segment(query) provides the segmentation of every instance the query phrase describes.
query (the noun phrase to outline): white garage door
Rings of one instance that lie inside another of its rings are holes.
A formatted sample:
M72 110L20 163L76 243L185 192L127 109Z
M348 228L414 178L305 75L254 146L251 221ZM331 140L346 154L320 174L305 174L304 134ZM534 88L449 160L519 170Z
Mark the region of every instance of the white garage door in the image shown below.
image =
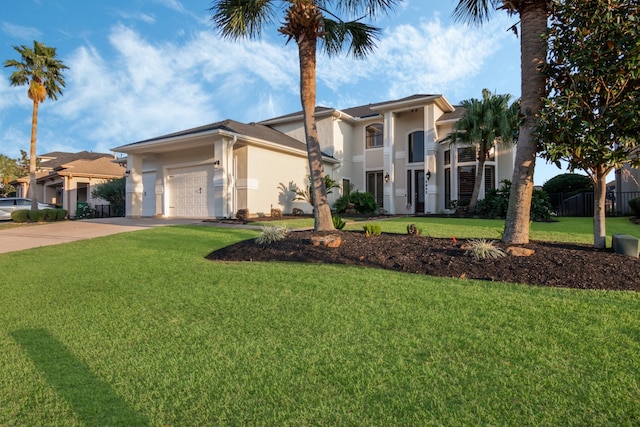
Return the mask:
M178 168L170 169L168 176L169 200L169 216L174 217L197 218L204 218L213 216L214 211L213 207L214 205L213 168L210 164L201 166Z
M142 176L143 187L142 208L142 216L147 217L154 216L156 213L156 197L155 193L156 177L156 172L144 172Z

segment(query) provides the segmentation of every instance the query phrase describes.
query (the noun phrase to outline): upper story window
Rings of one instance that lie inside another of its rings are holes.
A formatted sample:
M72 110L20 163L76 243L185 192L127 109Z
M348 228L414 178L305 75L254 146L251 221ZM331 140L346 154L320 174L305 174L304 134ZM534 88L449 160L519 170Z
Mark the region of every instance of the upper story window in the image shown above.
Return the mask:
M383 147L383 124L373 124L366 127L366 148L378 148Z
M476 157L477 153L476 151L476 147L461 147L457 149L457 159L458 163L476 162Z
M416 131L410 134L409 133L408 143L408 147L409 163L424 162L425 151L424 144L424 131Z

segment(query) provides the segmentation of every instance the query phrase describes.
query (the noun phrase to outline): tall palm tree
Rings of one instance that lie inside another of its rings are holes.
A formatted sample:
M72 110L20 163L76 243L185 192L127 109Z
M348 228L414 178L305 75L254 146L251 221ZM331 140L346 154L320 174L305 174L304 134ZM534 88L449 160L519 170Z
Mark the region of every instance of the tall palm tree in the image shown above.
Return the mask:
M536 143L532 137L535 125L534 120L543 105L542 100L545 94L545 78L539 69L546 61L546 46L542 38L547 28L547 22L550 0L459 0L453 14L454 18L481 25L488 19L493 9L503 9L512 14L518 14L520 19L521 63L521 120L508 210L502 241L512 243L523 244L529 242L529 231L530 209L534 183L533 179L537 148Z
M348 51L358 58L363 57L373 49L380 30L361 21L366 18L372 18L383 12L389 11L399 0L214 0L211 7L213 23L224 37L233 39L259 37L264 28L274 24L279 12L285 15L278 31L287 37L287 42L294 40L298 46L300 74L300 92L310 173L312 182L316 231L325 231L334 229L327 193L325 186L324 171L314 112L316 100L316 58L318 42L322 42L323 49L330 55L338 54L348 44ZM352 20L341 20L329 9L356 18Z
M483 89L481 100L474 98L462 101L461 105L465 110L463 117L456 123L454 131L445 139L453 143L460 142L466 144L471 144L477 148L477 166L474 186L471 199L468 208L469 212L474 212L476 207L480 190L484 175L484 165L496 143L509 144L515 143L517 135L517 112L508 104L511 98L509 94L499 95L491 93L488 89ZM517 102L512 105L517 105Z
M22 86L29 83L28 96L33 102L32 121L29 164L29 172L30 180L28 194L32 201L31 209L36 210L38 205L36 190L36 140L39 104L43 102L47 97L53 100L57 100L57 96L62 94L61 88L65 86L62 70L69 68L56 58L56 49L35 41L32 49L26 46L13 46L20 55L22 60L6 60L4 67L12 67L16 69L10 76L11 86Z

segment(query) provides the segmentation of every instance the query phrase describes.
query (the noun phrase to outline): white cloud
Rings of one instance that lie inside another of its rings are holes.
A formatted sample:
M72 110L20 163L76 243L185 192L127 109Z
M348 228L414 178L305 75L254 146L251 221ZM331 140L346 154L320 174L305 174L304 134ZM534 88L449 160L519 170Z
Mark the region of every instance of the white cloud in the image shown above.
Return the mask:
M40 37L42 33L38 29L31 27L22 26L14 24L7 22L3 22L0 27L4 33L12 37L31 41Z

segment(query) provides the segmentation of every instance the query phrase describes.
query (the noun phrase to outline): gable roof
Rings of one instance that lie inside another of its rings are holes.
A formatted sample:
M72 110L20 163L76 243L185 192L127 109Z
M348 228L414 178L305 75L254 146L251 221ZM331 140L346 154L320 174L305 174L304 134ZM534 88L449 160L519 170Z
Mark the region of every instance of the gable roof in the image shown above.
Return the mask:
M193 136L204 136L208 134L225 133L231 134L239 137L245 139L275 144L283 148L296 150L306 154L306 144L268 126L258 123L251 123L247 124L229 119L222 121L184 130L140 141L114 148L114 151L127 153L134 149L152 144L165 142L168 143L184 137ZM324 157L331 158L333 157L323 153Z
M40 161L39 165L41 169L54 169L64 164L79 160L94 160L104 158L113 159L115 155L106 153L99 153L84 151L73 153L56 151L36 156Z

